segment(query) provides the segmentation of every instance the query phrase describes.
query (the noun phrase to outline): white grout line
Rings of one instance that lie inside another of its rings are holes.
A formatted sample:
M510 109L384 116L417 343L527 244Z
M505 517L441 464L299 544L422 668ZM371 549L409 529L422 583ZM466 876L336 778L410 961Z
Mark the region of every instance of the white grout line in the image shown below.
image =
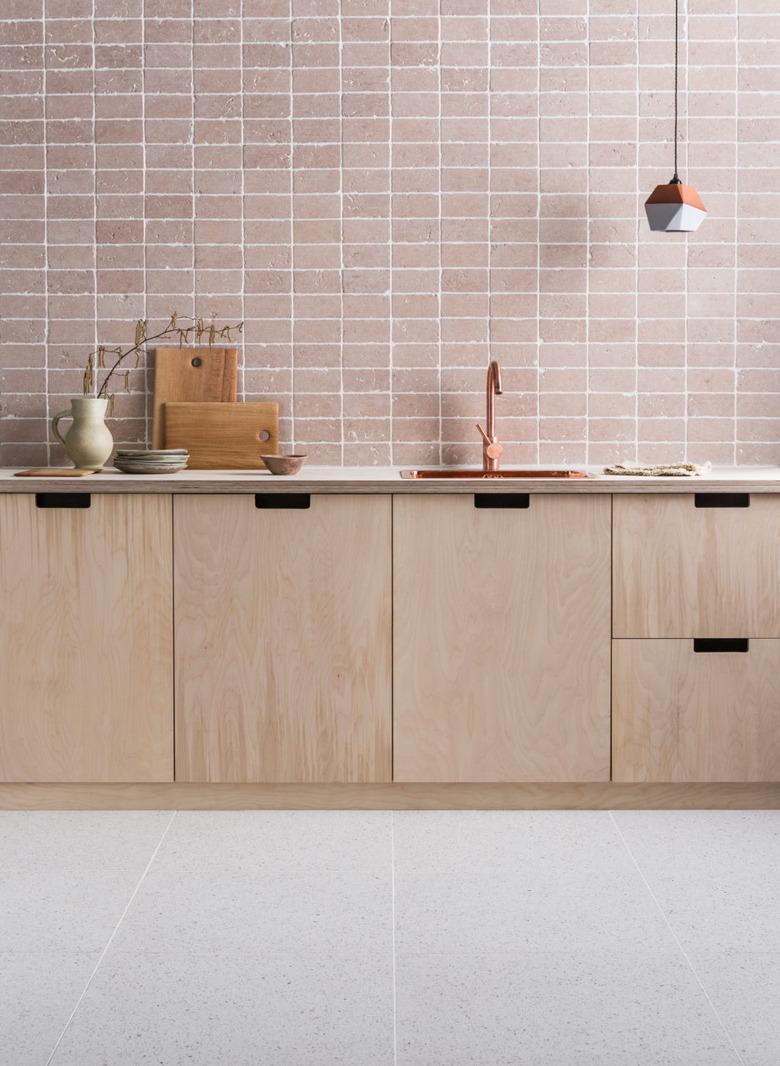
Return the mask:
M398 1060L397 1021L397 971L396 956L397 952L396 943L396 899L395 876L395 812L391 811L391 910L392 968L392 1002L393 1024L393 1065L397 1066Z
M140 22L141 46L140 76L141 130L142 187L141 192L143 246L142 251L143 291L143 319L148 322L148 294L147 195L147 152L146 117L146 0L141 0ZM143 354L144 378L145 383L144 398L144 419L145 447L149 449L152 445L151 408L150 402L153 386L153 379L149 362L149 349L144 345Z
M494 143L492 134L493 130L493 46L492 0L486 0L487 40L488 57L487 66L488 79L487 84L487 107L488 111L487 128L488 132L487 169L488 190L487 229L487 332L488 364L494 359L494 341L492 297L493 227L493 183L492 168ZM539 353L537 347L537 392L539 377Z
M738 427L739 405L739 362L738 358L739 336L738 312L740 287L740 201L740 90L739 86L740 68L739 64L741 45L740 0L735 1L735 127L734 214L735 218L734 239L734 300L733 304L734 324L734 344L733 361L734 373L732 386L733 404L732 416L733 420L734 439L732 461L735 464L739 462L738 453L739 431Z
M535 16L536 46L536 96L536 188L536 258L535 262L536 282L536 396L535 429L536 447L535 462L540 463L541 448L540 441L542 432L540 379L543 347L541 335L542 316L541 311L541 256L542 190L541 177L542 173L541 158L542 154L541 61L542 52L541 29L541 0L537 0Z
M635 424L636 426L635 461L640 462L639 393L640 349L640 259L641 229L644 219L644 206L640 202L640 99L641 79L640 50L641 46L640 19L640 0L635 0L635 14L634 21L636 54L635 65L635 92L636 96L635 135L635 161L634 168L636 215L634 238L634 355Z
M393 229L394 215L394 141L395 135L393 105L393 68L392 57L394 16L393 15L393 0L388 0L387 16L388 20L388 71L387 75L388 117L388 205L388 315L389 342L388 351L388 400L387 411L389 440L388 451L390 464L394 463L396 446L393 430L394 411L395 327L393 311L394 301L394 284L395 242Z
M61 1043L92 983L122 924L157 856L176 816L177 812L174 809L145 867L89 977L50 1054L46 1062L46 1066L50 1066Z
M292 0L290 0L288 23L289 38L288 42L289 54L289 143L288 147L289 187L290 204L289 209L290 257L290 328L289 369L290 375L289 412L291 452L296 450L296 415L295 400L296 396L295 379L296 324L295 267L295 177L296 169L294 165L294 108L295 104L294 81L294 57Z
M92 185L93 228L92 269L94 321L93 328L93 350L97 350L99 342L99 323L98 276L97 262L99 245L97 233L98 221L98 202L97 183L98 175L96 113L97 82L96 59L96 0L92 0L91 23L91 41L92 73L91 87L92 123ZM93 376L93 395L97 397L98 385L98 370L96 364Z
M437 64L437 89L438 103L437 126L438 154L438 233L437 237L438 277L437 311L438 315L437 362L437 384L438 402L437 413L438 435L437 447L438 451L437 461L440 465L443 461L442 429L443 425L442 380L443 376L443 258L442 254L444 221L443 212L443 184L442 103L443 99L442 86L442 2L439 0L437 7L437 37L438 41Z
M689 309L688 305L689 283L688 267L689 255L689 234L685 233L683 240L683 316L684 338L684 431L685 435L684 456L685 462L690 460L689 417L690 394L689 377ZM680 153L682 157L686 183L691 179L688 171L690 163L688 148L689 140L689 98L688 94L689 76L689 50L688 7L687 0L680 0L680 16L681 28L684 35L684 44L681 65L684 75L684 82L681 94L684 102L684 115L681 124L684 130L684 135Z
M591 383L590 379L591 361L590 307L591 303L591 173L590 157L591 111L591 41L590 0L586 0L586 61L585 89L587 110L586 123L586 154L585 165L586 169L585 248L585 307L584 322L585 344L585 462L590 465L590 435Z
M149 22L182 23L189 23L189 17L185 15L166 15L149 16ZM219 23L225 19L223 15L198 15L199 21ZM612 12L593 12L590 17L595 20L609 20L615 17ZM126 22L126 16L118 15L101 15L101 21L110 22ZM64 14L66 15L50 16L49 22L70 22L77 16ZM30 17L18 17L2 18L0 21L12 24L30 22ZM394 17L401 21L412 21L421 17L419 13L399 14ZM263 19L270 23L286 22L286 15L269 15ZM766 35L760 35L747 40L769 43L780 38ZM324 20L333 16L325 14L317 15L305 15L308 21ZM526 19L533 20L534 16L520 13L511 16L521 23ZM705 42L724 41L722 36L709 37L702 35L699 39ZM385 17L380 15L353 16L348 17L359 17L369 20ZM564 43L581 43L580 37L571 39L564 39ZM662 62L646 64L657 67L669 64ZM667 40L660 37L648 37L649 41ZM708 18L713 12L703 17ZM454 15L453 17L470 17ZM86 43L77 41L75 43Z
M50 259L49 224L49 178L48 155L48 71L46 59L47 20L46 9L46 0L44 0L42 16L43 118L43 138L44 214L44 328L43 332L44 354L44 377L46 424L46 464L51 466L51 452L52 446L50 426L51 417L51 396L49 386L49 350L50 328L49 299L49 263Z
M714 1004L690 958L673 928L662 906L632 851L620 827L613 811L608 811L610 817L617 833L631 861L638 873L653 902L658 910L670 934L698 985L737 1059L741 1066L747 1066Z
M244 0L240 0L239 16L240 30L240 121L240 163L241 167L240 180L241 220L241 286L240 301L242 322L246 321L246 226L245 181L246 160L245 155L245 79L244 56ZM246 328L245 326L240 338L240 391L239 400L246 401ZM292 107L292 100L290 95L290 107Z
M345 269L344 260L344 90L344 21L342 0L339 0L338 29L339 75L339 143L338 147L339 163L339 203L340 207L339 230L339 297L340 319L339 342L339 417L340 439L340 463L344 464L345 451L344 416L344 335L345 331L344 312L345 303L344 298ZM295 388L293 383L293 393Z
M190 45L191 107L190 151L191 203L191 269L192 273L191 302L191 316L195 322L197 313L196 306L196 168L195 155L196 135L195 131L196 123L195 54L195 0L190 0L190 16L191 20L189 45Z

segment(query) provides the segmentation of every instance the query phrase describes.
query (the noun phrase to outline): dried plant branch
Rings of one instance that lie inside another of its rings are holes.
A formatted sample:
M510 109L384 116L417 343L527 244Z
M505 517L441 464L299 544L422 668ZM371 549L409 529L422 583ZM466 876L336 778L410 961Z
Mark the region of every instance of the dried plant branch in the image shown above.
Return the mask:
M136 321L134 343L130 348L100 346L89 354L83 377L83 392L86 397L93 393L98 378L97 371L107 368L106 357L110 355L114 360L97 391L97 398L114 399L109 390L109 384L114 376L123 378L124 391L129 392L129 369L121 367L125 360L135 354L135 368L139 365L142 350L151 343L168 338L178 338L179 346L183 347L193 342L201 344L204 337L208 338L207 342L211 347L218 339L233 343L233 334L242 334L244 322L218 327L213 319L207 325L202 318L190 320L189 325L181 325L178 314L174 311L164 329L152 335L148 334L148 321L140 320Z
M94 376L94 358L93 354L90 354L86 365L83 377L83 392L85 396L90 394L93 390Z

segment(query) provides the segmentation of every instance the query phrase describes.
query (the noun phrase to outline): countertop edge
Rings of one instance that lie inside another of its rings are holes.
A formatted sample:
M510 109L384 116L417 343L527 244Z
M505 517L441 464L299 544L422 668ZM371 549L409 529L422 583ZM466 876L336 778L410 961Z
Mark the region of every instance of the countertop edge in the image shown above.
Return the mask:
M482 478L409 480L400 478L400 468L383 468L379 471L360 468L315 468L293 477L277 477L258 471L187 471L172 475L130 475L108 472L82 478L42 477L21 478L13 476L16 469L0 469L0 493L64 492L69 493L236 494L274 493L347 494L437 494L522 492L527 493L621 494L626 493L681 494L702 492L780 493L780 468L770 467L721 468L704 477L671 477L661 478L594 475L588 478L559 479L555 478L502 479Z

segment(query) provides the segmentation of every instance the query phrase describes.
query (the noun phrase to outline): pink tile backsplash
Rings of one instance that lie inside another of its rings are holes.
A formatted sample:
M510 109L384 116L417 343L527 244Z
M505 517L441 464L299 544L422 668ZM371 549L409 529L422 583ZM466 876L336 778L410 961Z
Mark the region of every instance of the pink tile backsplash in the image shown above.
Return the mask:
M81 368L91 346L128 340L139 316L156 325L172 311L246 322L240 377L241 397L279 399L285 443L307 446L318 463L361 464L479 461L480 448L473 422L482 415L486 363L501 360L506 391L496 404L508 463L689 459L747 463L780 461L780 59L780 16L766 0L687 0L681 163L711 212L699 232L686 238L649 233L641 205L655 184L670 177L673 6L665 0L416 0L5 0L0 11L0 464L61 462L47 423L80 389ZM112 429L121 444L148 439L150 369L143 365L131 375L131 393L118 395Z

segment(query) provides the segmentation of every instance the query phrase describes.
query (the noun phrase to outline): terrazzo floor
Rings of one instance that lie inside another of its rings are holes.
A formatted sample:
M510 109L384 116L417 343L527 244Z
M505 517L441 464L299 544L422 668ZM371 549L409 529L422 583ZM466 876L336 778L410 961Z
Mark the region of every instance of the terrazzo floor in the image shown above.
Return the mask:
M0 812L0 1063L4 1066L340 1066L777 1066L780 1062L780 812L743 812Z

